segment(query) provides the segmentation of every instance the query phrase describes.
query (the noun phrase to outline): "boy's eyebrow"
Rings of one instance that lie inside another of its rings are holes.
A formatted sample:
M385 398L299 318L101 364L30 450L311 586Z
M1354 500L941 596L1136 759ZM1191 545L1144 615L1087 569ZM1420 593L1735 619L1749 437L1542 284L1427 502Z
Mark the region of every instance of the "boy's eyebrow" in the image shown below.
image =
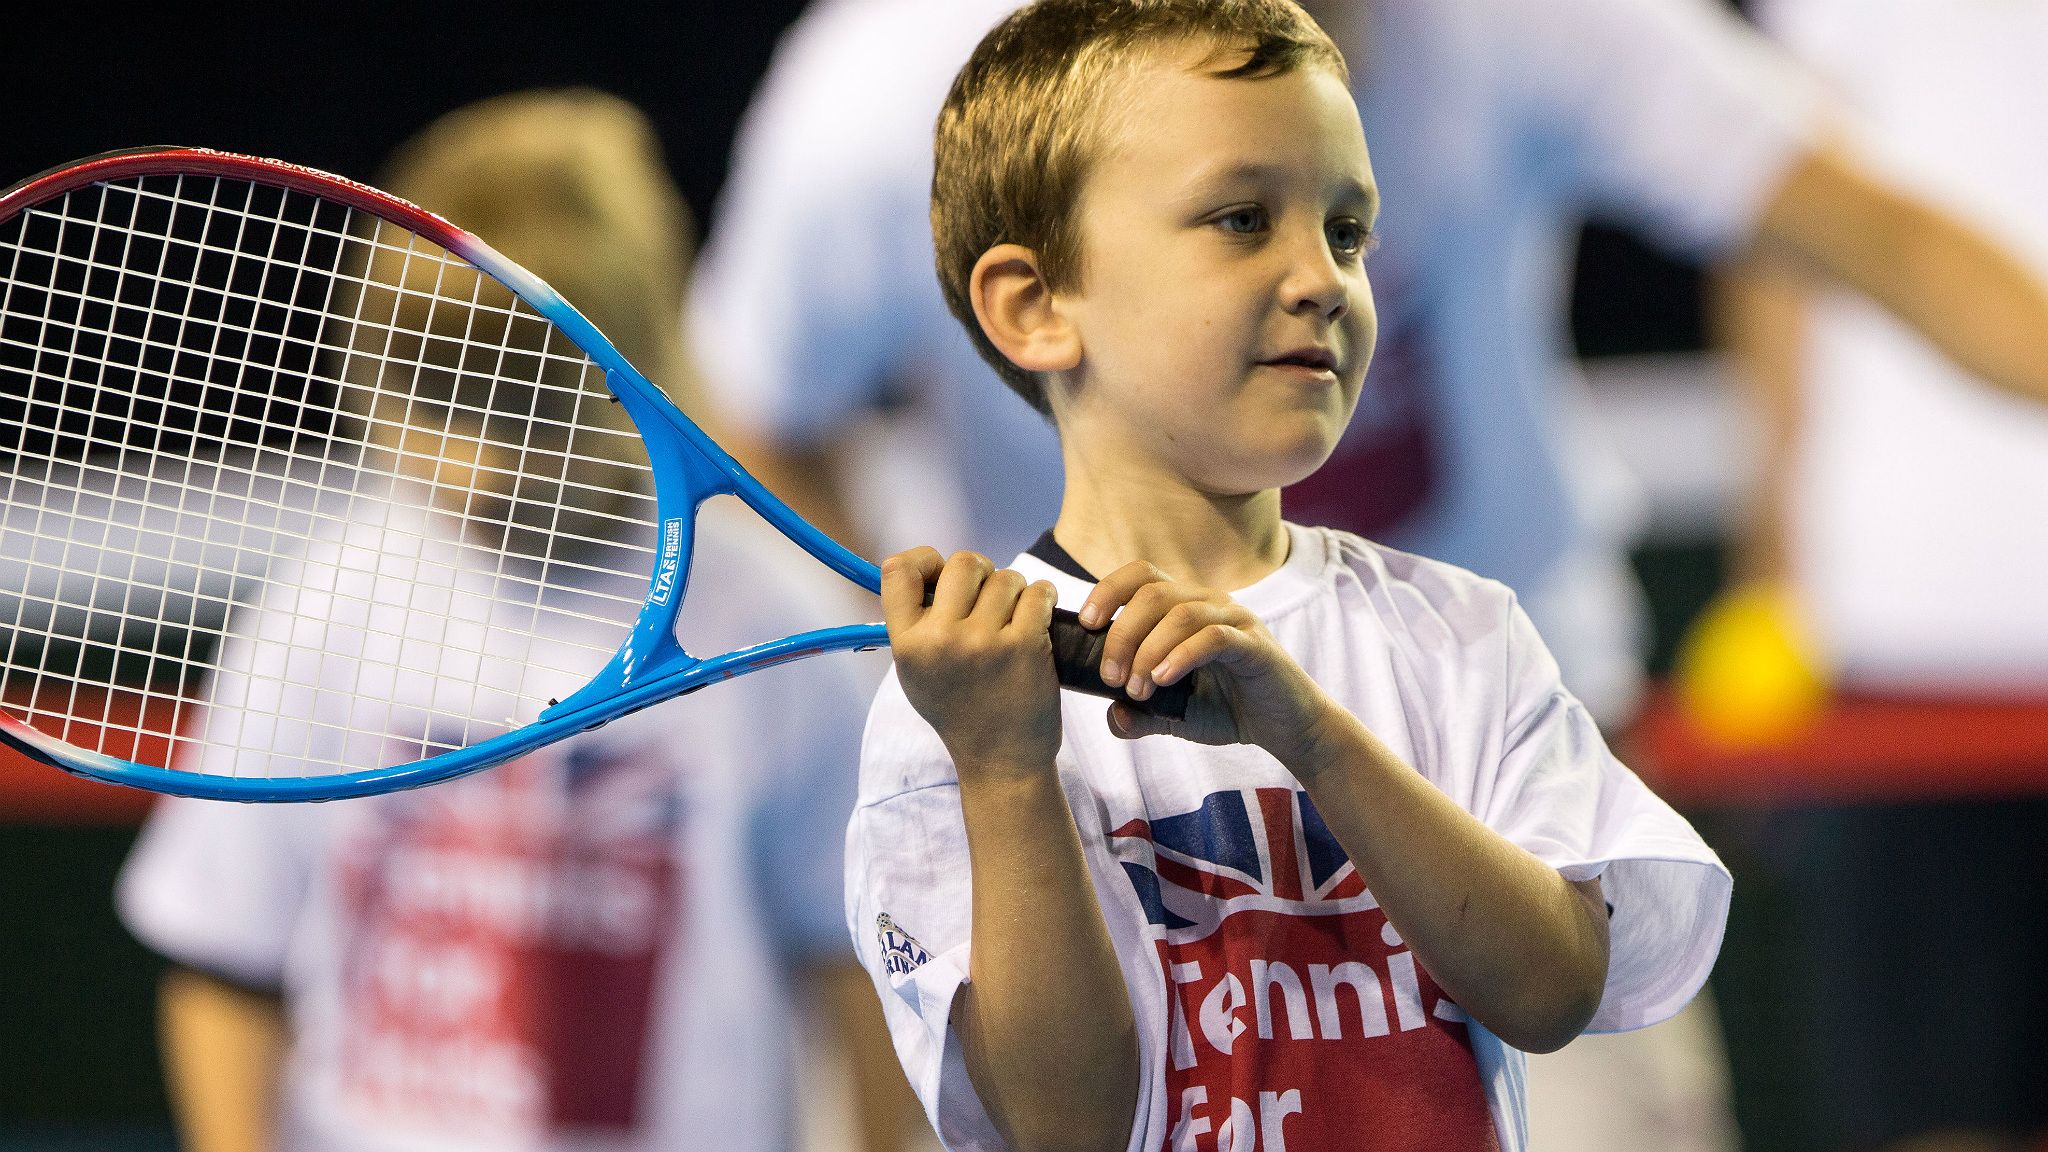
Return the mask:
M1294 173L1285 165L1247 160L1222 167L1204 167L1196 170L1185 183L1184 193L1190 200L1211 193L1220 186L1240 184L1269 184L1289 179ZM1347 177L1343 180L1338 199L1345 202L1356 202L1362 205L1361 215L1370 220L1378 215L1380 199L1376 184Z

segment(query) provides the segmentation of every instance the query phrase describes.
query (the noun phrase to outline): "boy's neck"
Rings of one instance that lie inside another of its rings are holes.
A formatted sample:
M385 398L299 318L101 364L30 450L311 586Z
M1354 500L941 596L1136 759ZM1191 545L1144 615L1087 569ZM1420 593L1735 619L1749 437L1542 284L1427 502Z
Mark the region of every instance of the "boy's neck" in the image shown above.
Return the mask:
M1279 490L1271 489L1243 495L1219 496L1141 476L1076 472L1070 469L1059 516L1053 530L1056 540L1083 568L1100 577L1132 561L1147 561L1174 578L1230 592L1247 587L1278 569L1288 557L1288 535L1281 520Z

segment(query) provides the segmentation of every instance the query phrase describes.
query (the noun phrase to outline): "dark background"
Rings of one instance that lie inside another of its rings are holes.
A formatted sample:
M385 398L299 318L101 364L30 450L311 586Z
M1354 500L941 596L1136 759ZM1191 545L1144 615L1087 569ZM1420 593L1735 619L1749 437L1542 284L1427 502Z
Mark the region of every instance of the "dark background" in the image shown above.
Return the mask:
M681 4L573 5L530 11L508 5L282 5L246 13L224 6L45 5L12 15L6 68L0 71L0 185L99 151L150 144L198 145L283 158L375 183L382 156L432 117L472 100L518 88L579 84L604 88L637 102L658 122L674 174L703 226L716 227L714 208L736 122L781 30L802 8L801 0L687 1ZM107 896L133 834L130 829L0 822L0 1150L169 1149L171 1142L154 1046L153 993L158 964L117 925ZM1574 302L1574 330L1582 353L1593 356L1697 350L1701 344L1697 270L1654 253L1617 231L1595 227L1585 237ZM1718 580L1718 543L1710 540L1646 550L1636 558L1659 605L1661 664L1676 632ZM1767 1091L1743 1102L1752 1150L1777 1146L1790 1135L1775 1121ZM1736 1038L1738 1081L1767 1083L1775 1073ZM1723 972L1740 983L1750 961L1737 951L1724 958ZM1731 1026L1769 1005L1739 996Z
M675 176L703 227L710 225L733 131L780 31L802 10L802 0L754 0L732 4L686 0L677 4L566 5L535 12L486 4L291 5L243 18L231 8L208 8L202 17L184 6L50 5L14 16L14 48L0 77L0 185L100 151L145 145L196 145L282 158L374 183L384 155L431 118L473 100L518 88L581 84L604 88L638 103L658 123ZM1589 235L1575 303L1575 328L1587 355L1684 350L1699 346L1695 270L1651 252L1618 231L1595 227Z

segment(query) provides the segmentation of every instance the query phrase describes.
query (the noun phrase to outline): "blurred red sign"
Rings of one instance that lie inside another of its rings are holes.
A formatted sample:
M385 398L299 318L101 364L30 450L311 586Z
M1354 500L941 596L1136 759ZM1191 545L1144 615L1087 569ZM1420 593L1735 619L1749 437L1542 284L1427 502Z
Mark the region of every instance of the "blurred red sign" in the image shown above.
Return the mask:
M1689 720L1668 688L1659 688L1618 751L1662 795L1680 807L1734 807L1823 802L1887 802L1973 798L2048 793L2048 699L1978 699L1949 696L1910 697L1845 694L1837 697L1813 726L1779 748L1737 749L1715 743Z

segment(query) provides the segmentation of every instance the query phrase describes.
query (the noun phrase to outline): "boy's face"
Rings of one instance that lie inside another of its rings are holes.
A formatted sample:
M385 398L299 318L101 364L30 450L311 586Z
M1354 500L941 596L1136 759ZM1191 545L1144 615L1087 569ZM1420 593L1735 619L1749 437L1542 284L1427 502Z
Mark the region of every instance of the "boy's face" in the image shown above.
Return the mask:
M1353 99L1339 79L1318 67L1257 79L1223 79L1204 74L1204 49L1159 51L1128 78L1128 101L1085 183L1078 207L1082 266L1076 287L1056 295L1081 339L1081 362L1057 408L1062 434L1099 460L1163 470L1208 493L1237 494L1284 486L1308 475L1329 455L1349 419L1374 345L1376 322L1363 258L1378 199Z

